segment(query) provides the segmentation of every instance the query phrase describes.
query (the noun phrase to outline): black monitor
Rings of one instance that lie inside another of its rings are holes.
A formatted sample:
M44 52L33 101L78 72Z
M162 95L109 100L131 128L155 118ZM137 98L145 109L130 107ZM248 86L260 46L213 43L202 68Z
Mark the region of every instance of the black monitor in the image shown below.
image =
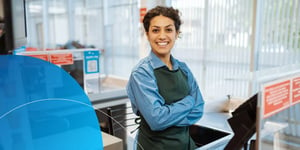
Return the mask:
M3 20L5 28L4 27L5 32L4 37L5 35L5 52L8 53L12 52L12 50L13 50L20 47L21 46L25 46L27 43L27 37L26 22L25 1L26 0L0 0L3 6L4 10L4 18Z
M243 147L247 146L249 139L253 136L256 131L256 114L257 106L258 94L255 94L247 100L236 109L232 112L232 117L228 119L228 122L232 129L234 133L233 137L226 146L224 150L239 150Z

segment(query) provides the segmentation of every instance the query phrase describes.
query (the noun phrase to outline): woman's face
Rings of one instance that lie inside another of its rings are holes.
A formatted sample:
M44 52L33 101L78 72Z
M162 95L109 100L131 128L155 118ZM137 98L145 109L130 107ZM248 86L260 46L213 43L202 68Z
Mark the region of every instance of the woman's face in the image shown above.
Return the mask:
M165 57L170 55L170 52L173 47L178 34L178 33L175 28L174 21L171 19L167 17L163 16L159 15L161 16L157 16L151 19L149 28L149 32L147 34L148 40L152 49L153 52L159 57Z

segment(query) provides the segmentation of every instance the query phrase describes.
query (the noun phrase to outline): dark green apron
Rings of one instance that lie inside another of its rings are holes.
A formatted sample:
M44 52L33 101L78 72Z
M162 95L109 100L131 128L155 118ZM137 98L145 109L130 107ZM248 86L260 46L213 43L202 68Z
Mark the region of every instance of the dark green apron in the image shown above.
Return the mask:
M137 149L140 150L192 150L196 148L196 146L194 142L191 138L189 134L189 130L188 126L184 127L179 127L173 126L166 129L162 131L152 131L148 125L143 117L141 115L141 121L139 130L138 139ZM189 88L187 78L183 72L179 69L174 71L170 71L166 66L159 68L154 70L155 78L156 76L159 92L165 100L166 104L170 104L175 102L187 96L189 92Z

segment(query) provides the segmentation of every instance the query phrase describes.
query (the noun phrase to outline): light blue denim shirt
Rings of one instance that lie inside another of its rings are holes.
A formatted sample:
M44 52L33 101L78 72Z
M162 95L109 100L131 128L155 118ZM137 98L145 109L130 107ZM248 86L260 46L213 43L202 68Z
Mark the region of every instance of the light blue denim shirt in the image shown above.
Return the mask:
M133 68L129 81L127 85L127 90L128 96L131 102L134 113L139 114L139 113L143 116L150 127L154 131L163 130L171 126L188 126L193 124L199 120L202 117L203 113L204 102L197 83L190 70L185 63L179 61L172 56L171 55L171 59L173 66L173 70L177 70L179 67L186 74L188 78L188 82L190 89L189 95L178 101L169 105L165 104L164 98L160 95L154 74L154 69L159 68L166 65L151 51L150 55L140 61L135 68Z

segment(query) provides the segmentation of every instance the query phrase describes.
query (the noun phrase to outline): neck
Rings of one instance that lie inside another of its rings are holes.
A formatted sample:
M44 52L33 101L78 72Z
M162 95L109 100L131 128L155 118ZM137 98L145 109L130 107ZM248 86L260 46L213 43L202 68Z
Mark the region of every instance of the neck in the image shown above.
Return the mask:
M167 57L160 58L166 65L169 69L170 70L174 69L173 68L172 63L170 57L170 55Z
M166 63L166 65L169 69L170 70L174 69L173 68L171 60L171 54L169 53L165 55L160 55L156 53L154 53L165 65Z

